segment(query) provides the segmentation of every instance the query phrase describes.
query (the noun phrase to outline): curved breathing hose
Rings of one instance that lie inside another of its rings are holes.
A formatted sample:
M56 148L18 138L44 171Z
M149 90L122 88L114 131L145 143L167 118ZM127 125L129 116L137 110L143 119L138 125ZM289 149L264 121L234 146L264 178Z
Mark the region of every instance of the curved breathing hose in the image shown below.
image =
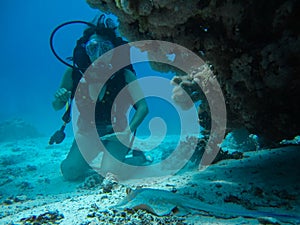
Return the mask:
M116 27L111 19L107 18L106 19L104 14L102 14L97 20L97 25L94 24L89 22L78 20L70 21L63 23L55 28L52 32L50 36L50 46L51 50L57 59L64 64L69 67L73 69L78 69L78 68L71 64L67 62L59 56L55 50L53 43L53 40L55 35L58 30L65 26L72 24L84 24L95 28L98 26L102 26L106 28L116 29ZM51 145L55 143L58 144L62 142L64 140L65 136L64 129L65 131L66 124L70 122L71 120L70 111L71 113L71 103L70 103L67 109L62 118L64 122L64 123L61 128L54 133L51 137L49 141L50 146Z
M93 24L88 22L77 20L75 21L69 21L62 24L56 27L52 32L50 38L50 46L51 50L57 59L61 62L67 66L72 68L75 69L75 66L70 64L64 60L59 56L55 50L53 43L53 40L55 35L58 30L65 26L72 24L83 24L87 25L91 27L95 27L97 26ZM69 123L71 119L70 113L71 111L71 105L70 103L67 109L62 118L62 119L64 122L64 123L61 128L54 133L51 137L49 141L50 146L51 145L55 143L57 144L61 143L64 139L66 135L65 135L64 131L67 123Z
M50 46L51 50L57 59L64 64L69 67L73 68L74 70L75 66L67 62L59 56L55 50L53 43L53 40L55 35L58 30L65 26L72 24L83 24L87 25L91 27L95 27L97 26L89 22L77 20L73 21L69 21L62 24L56 27L52 32L50 38Z

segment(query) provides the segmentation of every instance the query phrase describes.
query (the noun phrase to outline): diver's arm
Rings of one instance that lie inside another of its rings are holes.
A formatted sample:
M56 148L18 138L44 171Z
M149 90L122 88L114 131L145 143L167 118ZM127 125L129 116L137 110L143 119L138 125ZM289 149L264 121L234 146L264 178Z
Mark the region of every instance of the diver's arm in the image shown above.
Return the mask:
M100 138L103 140L114 141L116 140L116 138L124 144L129 144L130 138L131 133L134 132L144 119L148 113L149 112L148 107L143 94L141 88L138 83L139 82L134 82L136 79L135 75L130 71L126 69L125 76L126 82L128 83L133 82L129 85L128 86L128 90L132 98L133 102L135 102L135 108L136 110L129 124L129 125L124 131L106 135Z
M137 128L142 122L148 113L149 112L148 107L141 88L138 83L139 82L133 82L137 80L136 79L135 75L130 71L129 70L125 70L125 78L127 83L131 83L128 88L130 94L132 98L135 103L135 108L136 110L129 124L129 128L128 131L134 132Z
M55 110L59 110L63 108L68 100L69 100L71 96L71 92L73 84L72 77L72 69L70 68L68 68L65 72L61 82L60 88L57 90L54 96L54 101L53 99L52 105Z

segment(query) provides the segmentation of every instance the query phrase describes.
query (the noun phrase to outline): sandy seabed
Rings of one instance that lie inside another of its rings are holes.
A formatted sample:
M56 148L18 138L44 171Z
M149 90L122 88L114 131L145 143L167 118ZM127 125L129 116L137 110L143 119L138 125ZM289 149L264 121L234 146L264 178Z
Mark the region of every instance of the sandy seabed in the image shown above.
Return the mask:
M226 211L236 206L257 212L262 211L300 216L300 146L289 146L273 149L267 149L256 151L244 152L242 159L223 160L210 166L205 171L186 171L164 179L145 179L142 183L142 188L159 189L186 196L217 207L224 210L224 215L218 215L213 212L193 211L182 215L174 210L168 215L158 216L143 209L128 209L118 210L113 207L125 197L127 188L135 189L142 182L127 181L126 184L114 183L110 188L104 187L102 181L92 176L81 182L68 182L64 180L60 172L60 164L67 154L73 140L69 137L61 145L48 146L48 138L32 139L1 143L0 162L1 167L0 180L0 224L60 224L65 225L79 224L83 225L88 224L300 224L299 220L292 220L288 218L277 218L270 216L244 216L226 215Z

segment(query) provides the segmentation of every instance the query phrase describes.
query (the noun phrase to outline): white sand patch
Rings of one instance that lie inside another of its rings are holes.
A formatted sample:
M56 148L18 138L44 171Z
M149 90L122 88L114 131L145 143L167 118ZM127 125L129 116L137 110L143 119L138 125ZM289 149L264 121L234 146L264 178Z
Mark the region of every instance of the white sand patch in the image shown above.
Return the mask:
M111 224L117 221L122 221L122 215L116 214L112 211L104 211L108 208L116 204L126 196L126 187L136 188L138 183L132 180L123 185L119 184L115 185L111 192L105 193L100 185L86 189L80 188L81 182L67 182L62 178L59 167L61 162L68 152L72 142L71 138L66 139L64 143L60 145L48 146L48 139L43 138L12 142L0 143L0 162L1 166L0 187L1 204L0 217L0 224L22 224L20 220L34 215L38 216L44 213L57 211L65 217L59 220L60 224L101 224L103 219L111 219ZM247 208L256 211L264 211L300 215L300 201L299 197L300 183L300 172L298 160L300 156L300 150L298 146L244 153L244 158L239 160L225 160L210 166L205 171L190 171L179 175L161 178L145 178L143 187L166 190L185 195L216 206L225 208ZM259 224L258 220L254 218L233 217L227 218L218 218L214 215L201 216L196 214L192 214L177 218L173 216L158 218L143 211L143 218L166 221L171 218L187 224ZM138 224L143 224L138 218L139 212L126 212L123 221L131 219ZM173 143L175 138L169 138L164 145L166 147ZM137 148L143 148L142 143L136 143Z

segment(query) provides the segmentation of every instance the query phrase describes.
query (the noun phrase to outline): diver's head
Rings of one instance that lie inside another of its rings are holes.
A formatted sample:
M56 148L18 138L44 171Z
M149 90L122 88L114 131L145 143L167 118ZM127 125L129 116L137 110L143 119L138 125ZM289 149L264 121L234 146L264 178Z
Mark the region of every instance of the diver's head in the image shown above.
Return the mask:
M93 22L94 26L90 26L84 30L83 35L77 42L77 46L81 46L81 47L85 48L85 54L80 56L81 58L85 57L86 61L92 61L87 63L89 64L93 62L100 56L113 48L114 48L127 43L118 35L116 31L117 27L110 24L114 22L109 19L103 20L104 16L100 16L100 19L97 20L99 21L94 23ZM83 68L87 68L87 65L80 65L79 67ZM111 57L117 57L113 53Z
M91 61L92 62L96 60L97 58L113 48L118 46L119 39L117 36L114 28L110 28L109 26L105 26L101 23L98 24L98 25L94 27L90 27L85 30L80 42L84 44L86 49L86 53L89 57Z
M92 34L94 35L91 35L88 41L85 46L86 52L92 62L93 62L99 57L110 50L114 48L114 46L113 42L106 37L104 36L102 36L96 33Z

